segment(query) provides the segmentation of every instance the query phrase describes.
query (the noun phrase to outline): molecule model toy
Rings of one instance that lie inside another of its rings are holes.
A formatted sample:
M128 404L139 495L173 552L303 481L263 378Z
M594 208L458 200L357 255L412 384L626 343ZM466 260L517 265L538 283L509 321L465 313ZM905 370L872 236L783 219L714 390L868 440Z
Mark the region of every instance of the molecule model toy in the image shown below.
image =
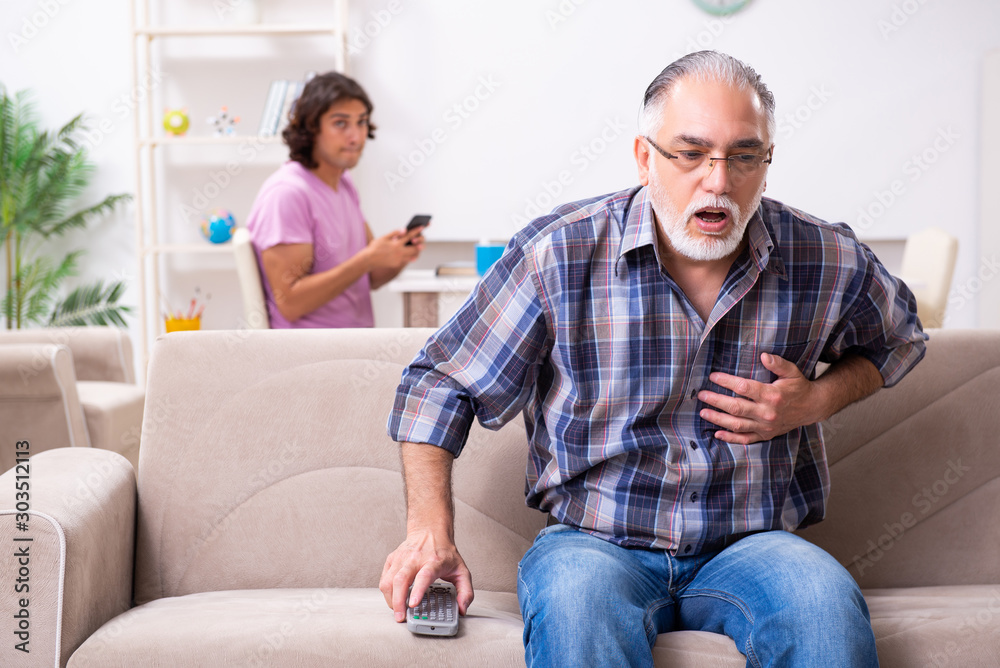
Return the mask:
M227 107L223 106L217 115L208 118L207 122L213 126L213 136L218 137L231 136L235 136L237 131L235 126L239 123L240 118L230 116Z

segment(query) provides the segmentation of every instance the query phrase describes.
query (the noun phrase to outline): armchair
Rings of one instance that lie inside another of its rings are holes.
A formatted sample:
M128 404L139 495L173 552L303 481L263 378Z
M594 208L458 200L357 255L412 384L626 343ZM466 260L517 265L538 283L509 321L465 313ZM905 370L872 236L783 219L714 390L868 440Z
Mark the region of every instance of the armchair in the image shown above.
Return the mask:
M76 378L71 353L66 346L23 343L8 343L0 347L0 473L14 466L15 459L14 442L27 441L36 445L39 451L57 447L89 446L90 442L84 414L76 388Z
M949 294L958 252L958 239L940 228L932 227L910 235L905 244L900 275L905 279L910 279L915 282L911 287L917 303L918 316L925 327L939 328L944 323Z
M6 382L0 383L0 435L6 440L29 440L37 451L59 447L88 446L119 452L137 466L139 441L145 394L144 389L136 384L131 343L125 331L112 327L72 327L66 328L32 329L0 332L0 375ZM10 467L11 453L5 448L0 451L0 472Z

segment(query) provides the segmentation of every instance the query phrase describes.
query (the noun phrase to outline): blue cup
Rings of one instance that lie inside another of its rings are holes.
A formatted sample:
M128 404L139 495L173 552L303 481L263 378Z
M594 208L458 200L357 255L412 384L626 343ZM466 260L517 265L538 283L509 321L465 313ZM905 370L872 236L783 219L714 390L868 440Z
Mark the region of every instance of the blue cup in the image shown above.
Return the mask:
M480 242L475 246L476 260L476 267L478 275L483 276L489 269L501 256L505 248L506 244L497 242Z

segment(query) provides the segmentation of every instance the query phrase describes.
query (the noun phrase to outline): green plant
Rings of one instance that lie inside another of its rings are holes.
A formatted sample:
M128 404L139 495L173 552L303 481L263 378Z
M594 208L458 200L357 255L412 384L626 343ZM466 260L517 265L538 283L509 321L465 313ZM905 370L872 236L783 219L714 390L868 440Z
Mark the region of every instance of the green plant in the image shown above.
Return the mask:
M106 287L101 280L75 290L56 304L60 287L67 278L75 274L82 251L73 251L58 261L42 252L43 242L73 229L83 229L92 221L111 212L115 207L132 199L128 194L110 195L95 205L73 211L70 207L87 185L94 170L77 138L84 126L83 115L78 115L54 133L39 130L37 116L26 90L10 96L0 83L0 236L5 258L5 290L0 310L9 330L36 323L56 326L74 324L125 324L123 317L132 308L118 303L125 285L119 280Z

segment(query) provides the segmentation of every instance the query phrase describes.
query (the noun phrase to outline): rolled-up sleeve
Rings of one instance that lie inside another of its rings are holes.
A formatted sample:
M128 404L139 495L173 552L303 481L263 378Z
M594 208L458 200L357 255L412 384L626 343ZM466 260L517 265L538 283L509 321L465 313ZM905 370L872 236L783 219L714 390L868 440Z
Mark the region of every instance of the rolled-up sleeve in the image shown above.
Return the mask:
M474 417L486 428L497 429L519 413L530 396L539 365L547 347L547 326L536 283L532 256L526 254L516 235L501 257L479 283L474 291L452 319L434 334L403 374L387 424L387 432L395 441L425 443L442 447L457 457L463 448Z
M843 319L840 329L831 346L838 354L849 353L859 354L873 363L882 375L885 387L891 387L900 381L925 355L928 336L923 331L917 315L915 298L905 283L891 275L866 247L862 246L864 273L862 285L849 314Z

